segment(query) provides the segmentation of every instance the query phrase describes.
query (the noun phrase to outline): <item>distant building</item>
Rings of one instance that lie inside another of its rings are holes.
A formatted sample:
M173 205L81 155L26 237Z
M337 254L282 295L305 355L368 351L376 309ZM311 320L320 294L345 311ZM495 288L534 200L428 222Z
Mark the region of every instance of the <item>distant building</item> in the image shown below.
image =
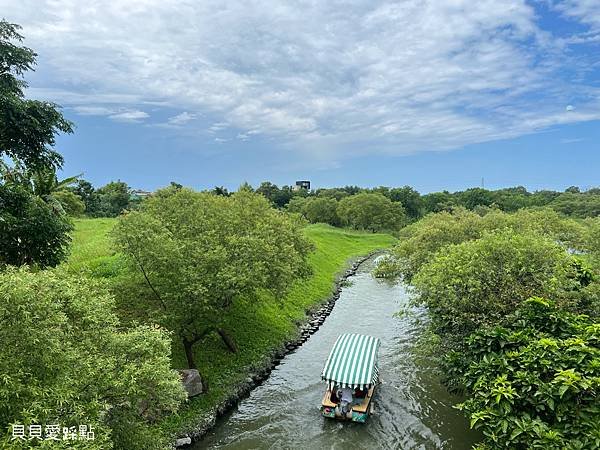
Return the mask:
M302 190L310 190L310 185L311 187L310 181L306 180L301 180L303 181L296 181L293 190L297 191Z
M152 192L141 190L130 190L129 195L130 193L130 200L141 200L146 198L152 195Z

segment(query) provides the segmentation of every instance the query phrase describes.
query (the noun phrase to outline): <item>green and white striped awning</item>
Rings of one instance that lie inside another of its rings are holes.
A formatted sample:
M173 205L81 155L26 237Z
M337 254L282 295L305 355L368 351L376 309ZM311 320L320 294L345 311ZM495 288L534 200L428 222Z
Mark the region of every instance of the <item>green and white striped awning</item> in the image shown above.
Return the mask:
M330 386L337 385L343 387L359 388L362 389L376 383L378 379L377 358L377 352L380 344L380 340L371 336L356 334L342 334L337 339L330 353L322 373L322 379L328 382Z

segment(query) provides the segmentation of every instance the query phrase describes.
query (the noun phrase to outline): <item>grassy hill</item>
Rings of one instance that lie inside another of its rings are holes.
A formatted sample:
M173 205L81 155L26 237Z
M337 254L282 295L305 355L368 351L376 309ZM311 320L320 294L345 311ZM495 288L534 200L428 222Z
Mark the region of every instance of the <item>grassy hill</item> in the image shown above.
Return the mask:
M390 247L395 240L391 235L356 232L323 225L312 225L305 228L306 235L315 243L316 250L309 258L313 274L307 279L296 283L285 298L277 299L267 293L260 293L260 301L249 299L240 299L233 307L224 326L238 344L239 352L231 354L217 336L210 336L204 341L197 344L196 359L198 366L208 380L210 387L209 393L193 399L179 415L168 418L161 426L166 435L192 429L198 422L200 417L228 396L233 387L246 378L252 367L260 364L274 348L278 347L297 331L297 325L306 315L306 311L329 297L337 274L344 270L349 260L377 249ZM82 219L76 221L72 253L64 267L69 271L88 272L91 276L117 280L127 272L120 257L111 250L109 232L115 223L115 219ZM174 341L172 360L174 369L186 367L184 354L180 344ZM129 311L119 311L126 317Z

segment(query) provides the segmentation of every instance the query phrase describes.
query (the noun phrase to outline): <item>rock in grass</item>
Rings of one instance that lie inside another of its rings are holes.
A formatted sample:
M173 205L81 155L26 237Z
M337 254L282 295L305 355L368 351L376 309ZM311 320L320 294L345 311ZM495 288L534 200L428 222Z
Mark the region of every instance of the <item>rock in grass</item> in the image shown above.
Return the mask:
M178 447L186 446L187 445L191 445L192 441L191 438L186 436L186 437L181 438L177 439L175 446Z
M195 369L183 369L179 371L181 378L182 383L184 388L188 394L188 397L192 397L200 394L204 391L203 386L199 372Z

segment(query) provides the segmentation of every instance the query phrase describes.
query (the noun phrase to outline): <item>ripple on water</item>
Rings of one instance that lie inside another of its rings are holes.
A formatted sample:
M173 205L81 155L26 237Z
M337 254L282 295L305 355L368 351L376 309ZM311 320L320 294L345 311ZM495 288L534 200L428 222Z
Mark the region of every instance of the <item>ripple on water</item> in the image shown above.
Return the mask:
M479 436L468 429L468 424L460 412L451 407L461 400L449 394L429 368L421 365L414 359L411 350L419 331L413 319L393 316L409 299L404 286L373 278L370 273L374 265L372 260L362 266L358 273L351 278L352 284L344 288L330 316L317 332L300 348L286 357L266 381L241 402L235 410L218 421L217 426L201 441L194 445L193 449L345 449L469 449ZM380 359L381 375L384 382L375 398L375 415L365 424L348 423L323 419L318 409L324 390L324 383L320 382L320 374L329 351L340 333L355 332L374 335L381 339Z

